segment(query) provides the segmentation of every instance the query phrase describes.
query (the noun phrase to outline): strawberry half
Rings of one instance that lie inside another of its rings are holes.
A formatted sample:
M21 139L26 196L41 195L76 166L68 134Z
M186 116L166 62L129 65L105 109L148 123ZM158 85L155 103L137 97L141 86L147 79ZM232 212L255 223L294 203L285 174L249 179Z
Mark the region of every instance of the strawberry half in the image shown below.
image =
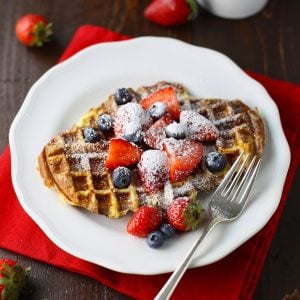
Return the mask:
M149 233L158 229L162 222L162 215L160 211L155 207L146 206L142 206L137 210L129 221L127 225L127 232L133 235L140 237L146 237Z
M13 260L9 259L0 258L0 299L6 300L11 299L18 299L21 292L25 285L28 276L29 268L24 269Z
M144 11L144 17L151 21L159 24L165 26L177 25L185 23L190 20L196 19L198 12L198 6L195 0L154 0L148 5Z
M179 197L181 198L174 199L171 203L167 208L166 213L167 220L169 224L179 231L186 231L195 230L198 226L200 222L204 220L205 216L204 212L198 200L192 200L187 197Z
M108 169L114 169L120 166L128 166L132 165L136 163L140 160L143 150L134 144L132 143L131 143L124 139L118 138L113 138L115 139L111 139L109 146L108 153L106 160L105 165Z
M191 111L187 110L186 111L182 111L180 114L180 123L184 125L186 129L186 136L194 140L201 142L213 142L218 138L219 134L219 132L215 125L209 120L195 111Z
M168 159L166 154L164 151L156 150L148 150L143 153L140 161L138 164L138 169L141 180L144 187L147 192L155 192L162 188L168 179L168 175L169 171L168 166Z
M165 131L165 127L173 122L173 117L169 114L167 114L161 118L154 123L145 133L144 140L145 144L151 148L156 149L162 150L162 144L164 140L167 136Z
M175 92L173 87L167 87L158 90L146 97L146 98L142 99L140 103L142 107L146 110L150 108L155 102L162 102L166 104L167 106L168 111L172 116L173 118L177 120L179 119L180 111L180 106Z
M190 140L177 140L173 138L166 138L163 143L163 148L166 152L169 158L170 170L169 177L171 182L181 181L186 179L196 168L202 158L203 152L201 144L197 142Z

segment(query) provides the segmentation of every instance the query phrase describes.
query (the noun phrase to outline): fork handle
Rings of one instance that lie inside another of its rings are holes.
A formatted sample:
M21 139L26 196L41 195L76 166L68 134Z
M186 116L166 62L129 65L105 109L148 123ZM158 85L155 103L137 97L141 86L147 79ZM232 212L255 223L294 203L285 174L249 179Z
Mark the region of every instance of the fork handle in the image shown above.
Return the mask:
M211 230L218 222L219 221L213 220L204 228L204 229L200 237L198 238L189 251L182 262L173 273L160 291L157 295L154 300L165 300L169 299L185 272L189 265L192 259L195 252L200 244Z

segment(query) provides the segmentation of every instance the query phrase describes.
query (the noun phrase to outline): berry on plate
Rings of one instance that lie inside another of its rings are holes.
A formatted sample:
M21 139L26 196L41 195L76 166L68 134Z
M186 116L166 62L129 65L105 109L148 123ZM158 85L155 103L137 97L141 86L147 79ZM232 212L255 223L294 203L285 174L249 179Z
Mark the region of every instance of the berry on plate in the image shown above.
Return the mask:
M144 140L145 144L151 148L156 149L162 150L163 149L162 144L164 140L167 136L165 131L165 127L170 124L173 120L173 119L170 114L167 114L155 122L145 133Z
M156 102L150 107L149 111L150 115L154 120L158 120L159 119L165 115L167 111L167 105L165 103L161 102Z
M148 112L142 108L141 104L131 102L121 106L117 111L114 122L114 130L116 137L124 137L125 131L132 133L138 132L139 130L144 131L148 129L151 125L153 121Z
M185 137L185 126L179 123L174 122L170 124L165 128L166 133L168 137L172 137L176 139L184 139Z
M127 232L133 235L140 237L147 237L148 234L153 231L157 230L160 226L162 222L162 215L160 211L155 207L147 206L141 206L134 214L127 224Z
M130 166L136 163L140 160L143 150L134 144L127 141L128 140L117 138L113 138L115 139L111 139L106 160L105 165L108 169L114 169L121 166Z
M130 93L129 89L125 88L121 88L117 89L114 95L115 96L115 100L118 105L122 105L127 103L131 101L133 99L133 95Z
M174 229L171 225L167 223L163 223L160 227L160 231L163 235L165 239L169 239L175 236L175 234L176 234Z
M18 265L16 261L10 259L0 258L0 299L9 300L18 299L21 292L24 288L28 277L29 268L25 269Z
M31 46L42 47L45 42L49 42L52 35L53 34L52 29L52 23L49 23L43 16L36 14L28 14L23 16L17 21L15 29L16 35L20 42L27 46Z
M169 171L168 166L168 159L166 154L164 151L156 150L147 150L142 154L140 162L138 164L138 170L140 178L144 187L147 192L155 192L162 188L168 179L168 175Z
M163 235L160 231L154 231L149 233L147 238L147 242L149 246L150 247L154 249L160 248L164 243L165 239Z
M195 141L189 140L177 140L173 138L166 138L163 143L163 149L167 154L169 159L170 169L169 177L171 182L179 181L184 180L194 171L202 158L203 150L201 144Z
M84 138L86 143L95 143L100 141L101 137L98 131L95 129L91 127L88 126L84 128L83 131Z
M210 152L207 156L205 160L206 167L207 167L209 171L213 172L217 172L223 170L225 167L227 163L225 156L218 152Z
M205 216L204 212L198 200L192 200L187 197L181 197L176 199L171 202L167 208L166 212L166 216L169 223L171 225L178 231L186 231L195 230L202 221L204 220Z
M102 132L107 132L111 130L112 130L113 126L113 122L111 116L107 114L103 114L99 116L97 120L97 124L99 128Z
M144 12L144 16L151 21L159 24L164 26L168 26L181 24L185 23L190 20L196 19L198 12L198 8L197 4L195 0L154 0L147 6Z
M146 97L146 98L142 99L140 103L143 108L147 110L148 109L154 104L157 102L162 102L167 105L167 109L174 119L178 120L179 119L180 111L180 107L175 91L173 87L167 87L158 90Z
M112 175L112 179L114 186L121 189L122 188L126 188L130 185L131 181L131 174L129 169L125 167L118 167L113 171Z
M124 130L123 137L123 138L133 143L135 143L137 144L141 142L143 138L142 131L140 127L135 125L131 123L130 123L125 126L124 127L123 132Z
M194 111L189 110L185 110L180 113L180 123L184 125L186 129L186 133L187 137L200 142L214 142L217 138L219 134L218 130L212 122L203 116L198 113Z

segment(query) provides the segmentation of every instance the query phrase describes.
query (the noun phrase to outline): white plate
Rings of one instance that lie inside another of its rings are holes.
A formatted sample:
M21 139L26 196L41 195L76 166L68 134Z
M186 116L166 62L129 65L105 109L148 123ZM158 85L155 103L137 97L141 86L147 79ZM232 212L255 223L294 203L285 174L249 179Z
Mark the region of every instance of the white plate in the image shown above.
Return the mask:
M120 87L137 87L165 80L182 83L196 97L215 97L231 99L239 98L252 107L258 107L266 123L267 135L267 143L262 168L249 204L242 216L235 223L218 225L197 252L191 266L203 266L223 258L251 237L263 227L275 211L279 203L290 159L290 152L280 122L279 114L276 106L263 87L248 76L227 57L215 51L190 45L170 38L143 37L126 41L100 44L87 48L66 61L54 67L47 72L33 85L13 123L9 134L12 159L12 177L15 190L23 208L54 243L67 252L83 259L119 272L141 274L158 274L174 270L200 232L184 234L157 250L149 249L144 239L134 237L125 233L128 216L118 220L114 220L73 207L62 202L56 193L44 186L37 170L37 158L44 145L53 136L74 124L90 107L99 105L100 101Z

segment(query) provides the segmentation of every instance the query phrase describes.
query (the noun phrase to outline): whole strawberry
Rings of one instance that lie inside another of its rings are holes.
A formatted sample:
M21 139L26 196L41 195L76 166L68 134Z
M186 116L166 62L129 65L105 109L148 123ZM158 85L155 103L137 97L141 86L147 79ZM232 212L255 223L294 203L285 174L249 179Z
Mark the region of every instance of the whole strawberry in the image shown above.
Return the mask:
M174 199L171 203L167 208L166 212L166 216L169 224L179 231L186 231L195 230L198 226L200 222L204 220L205 216L200 204L198 200L192 200L187 197L179 197L181 198Z
M158 229L162 222L162 215L160 211L155 207L145 206L141 206L134 214L127 224L127 232L133 235L140 237L146 237L149 233Z
M196 0L154 0L148 5L144 11L144 17L149 20L159 24L163 26L168 26L177 25L185 23L190 20L196 19L198 12L198 8Z
M36 14L29 14L25 15L18 20L15 27L16 35L20 42L27 46L32 46L41 47L46 42L50 41L52 34L52 23L49 23L43 16Z
M20 293L24 287L26 283L27 278L29 269L24 269L13 260L9 259L0 258L0 300L13 300L18 299Z

